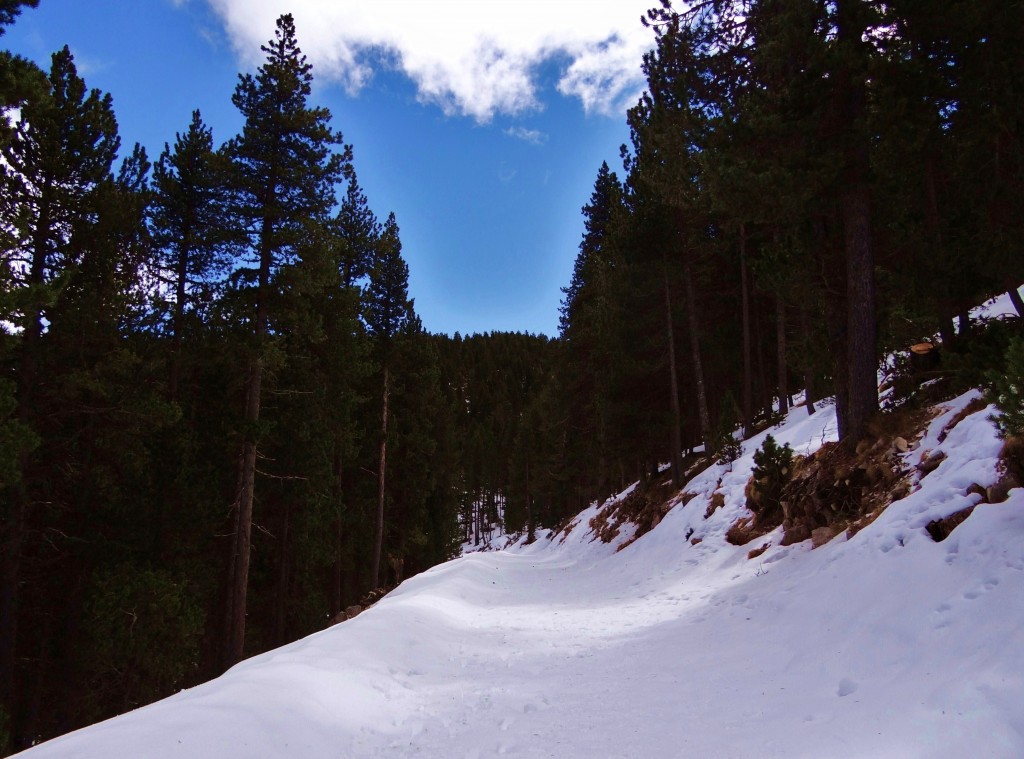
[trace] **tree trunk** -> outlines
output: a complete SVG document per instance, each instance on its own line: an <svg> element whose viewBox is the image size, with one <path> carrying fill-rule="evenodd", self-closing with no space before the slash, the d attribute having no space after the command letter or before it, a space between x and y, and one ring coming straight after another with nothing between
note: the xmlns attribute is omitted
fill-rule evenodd
<svg viewBox="0 0 1024 759"><path fill-rule="evenodd" d="M678 380L676 365L673 318L667 264L663 264L664 287L668 354L668 359L670 374L670 399L671 418L670 441L670 458L671 474L674 487L681 488L683 484L682 480L681 439L681 412L679 403Z"/></svg>
<svg viewBox="0 0 1024 759"><path fill-rule="evenodd" d="M829 344L829 353L831 360L831 369L836 406L837 433L840 440L845 437L849 428L848 419L849 398L848 385L849 378L846 365L847 347L847 322L845 305L840 298L827 298L825 307L826 315L826 327Z"/></svg>
<svg viewBox="0 0 1024 759"><path fill-rule="evenodd" d="M840 106L840 116L847 131L839 199L844 235L847 283L847 318L848 424L844 435L853 446L866 433L867 421L878 409L877 378L877 337L869 178L870 166L870 143L863 124L867 110L866 50L863 38L866 22L860 0L843 0L837 4L838 41L845 53L836 75L836 88Z"/></svg>
<svg viewBox="0 0 1024 759"><path fill-rule="evenodd" d="M176 299L172 321L171 367L168 382L168 396L169 402L173 403L177 402L181 370L181 351L183 339L185 301L187 290L188 260L188 249L183 242L179 249L176 270L175 295Z"/></svg>
<svg viewBox="0 0 1024 759"><path fill-rule="evenodd" d="M236 507L236 517L231 559L228 624L225 642L224 668L229 668L243 659L245 633L248 577L251 554L251 532L254 497L255 469L257 454L257 442L253 428L259 418L262 377L262 358L256 357L250 361L247 383L245 418L247 428L240 463L239 480L240 486Z"/></svg>
<svg viewBox="0 0 1024 759"><path fill-rule="evenodd" d="M745 224L741 224L739 244L741 282L743 361L743 397L742 401L743 425L743 438L750 437L753 415L753 388L751 342L750 308L749 275L746 260L746 243Z"/></svg>
<svg viewBox="0 0 1024 759"><path fill-rule="evenodd" d="M816 412L815 406L816 398L814 387L814 373L809 360L807 359L806 354L810 352L811 346L810 330L808 320L808 314L806 309L801 308L799 312L801 336L805 353L804 368L805 406L809 416Z"/></svg>
<svg viewBox="0 0 1024 759"><path fill-rule="evenodd" d="M958 315L958 335L959 339L968 339L972 331L969 310L966 306L959 308Z"/></svg>
<svg viewBox="0 0 1024 759"><path fill-rule="evenodd" d="M526 514L527 524L527 543L531 544L536 541L535 530L535 524L530 483L530 474L529 457L527 456L525 467Z"/></svg>
<svg viewBox="0 0 1024 759"><path fill-rule="evenodd" d="M291 516L290 499L286 498L283 505L284 511L283 523L279 540L279 556L276 600L274 613L275 617L274 639L277 646L283 645L288 642L287 633L287 614L290 579L290 568Z"/></svg>
<svg viewBox="0 0 1024 759"><path fill-rule="evenodd" d="M699 340L700 332L697 314L696 301L690 265L687 263L684 268L684 281L686 292L687 312L691 346L693 374L697 393L698 409L701 433L706 455L710 455L712 451L710 413L708 405Z"/></svg>
<svg viewBox="0 0 1024 759"><path fill-rule="evenodd" d="M1024 299L1023 301L1017 287L1011 287L1008 291L1009 297L1017 312L1019 317L1024 318Z"/></svg>
<svg viewBox="0 0 1024 759"><path fill-rule="evenodd" d="M233 549L230 564L228 618L228 626L225 638L224 667L228 668L241 660L244 654L248 578L251 555L251 533L255 488L255 479L258 439L257 427L260 417L262 384L264 365L263 354L269 321L266 302L269 291L273 251L270 244L272 222L268 216L263 217L260 238L260 265L256 297L255 332L256 345L255 354L249 361L247 376L244 421L245 425L243 447L239 464L239 485ZM264 207L269 208L270 202L266 201Z"/></svg>
<svg viewBox="0 0 1024 759"><path fill-rule="evenodd" d="M330 618L332 618L342 610L342 584L343 562L342 557L344 545L342 500L342 478L343 474L342 457L336 447L334 455L334 477L332 499L336 513L334 524L334 561L331 573Z"/></svg>
<svg viewBox="0 0 1024 759"><path fill-rule="evenodd" d="M785 304L781 296L776 295L776 326L777 364L779 407L779 413L783 415L788 414L788 376L786 356L786 323Z"/></svg>
<svg viewBox="0 0 1024 759"><path fill-rule="evenodd" d="M952 319L947 316L941 316L939 319L939 331L943 349L947 351L952 350L956 344L956 331Z"/></svg>
<svg viewBox="0 0 1024 759"><path fill-rule="evenodd" d="M377 589L379 585L384 531L384 515L386 484L386 468L389 392L389 369L385 361L383 376L382 413L381 435L379 459L377 510L372 571L371 578L371 589Z"/></svg>

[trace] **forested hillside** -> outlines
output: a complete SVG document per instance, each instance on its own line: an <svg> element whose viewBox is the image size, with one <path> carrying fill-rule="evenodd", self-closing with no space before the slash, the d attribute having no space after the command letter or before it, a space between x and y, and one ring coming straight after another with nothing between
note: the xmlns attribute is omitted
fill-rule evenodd
<svg viewBox="0 0 1024 759"><path fill-rule="evenodd" d="M1024 6L998 1L706 0L685 11L666 4L648 13L653 49L642 61L649 88L627 115L631 136L620 173L603 164L583 210L586 229L562 305L560 335L433 335L424 330L410 296L398 218L375 211L357 179L358 147L346 144L330 113L312 101L313 75L288 14L279 19L255 73L240 75L231 100L245 124L237 135L214 135L197 110L189 124L168 125L168 144L158 157L121 143L112 95L87 87L68 48L55 52L48 72L7 53L0 54L0 322L0 683L0 749L16 749L192 686L251 656L321 629L347 607L453 556L462 542L480 543L495 529L529 538L668 464L677 490L697 456L735 457L734 434L769 427L799 396L810 412L821 399L834 399L840 444L853 449L878 417L878 370L885 355L933 338L943 362L929 374L960 390L1001 376L1021 341L1019 321L982 329L967 312L988 297L1009 291L1019 315L1024 268ZM898 384L887 407L914 405L916 384ZM1 26L37 0L0 0ZM885 368L896 378L909 376L909 357Z"/></svg>

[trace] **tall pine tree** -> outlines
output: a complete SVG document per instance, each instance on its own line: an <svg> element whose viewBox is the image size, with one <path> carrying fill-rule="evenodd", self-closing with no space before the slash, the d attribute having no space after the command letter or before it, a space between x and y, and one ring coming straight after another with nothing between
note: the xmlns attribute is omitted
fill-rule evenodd
<svg viewBox="0 0 1024 759"><path fill-rule="evenodd" d="M230 558L223 664L226 668L243 658L246 610L261 401L273 306L272 281L277 269L289 263L309 224L325 224L335 201L335 186L342 177L350 158L349 149L335 150L342 145L341 135L330 127L330 111L307 105L313 79L310 65L298 46L293 17L289 14L279 17L274 38L261 48L267 58L255 75L241 75L232 100L246 120L241 134L230 142L226 149L234 163L234 209L249 236L248 265L236 272L236 280L251 300L250 320L253 341L246 371L243 439L234 506L234 538Z"/></svg>

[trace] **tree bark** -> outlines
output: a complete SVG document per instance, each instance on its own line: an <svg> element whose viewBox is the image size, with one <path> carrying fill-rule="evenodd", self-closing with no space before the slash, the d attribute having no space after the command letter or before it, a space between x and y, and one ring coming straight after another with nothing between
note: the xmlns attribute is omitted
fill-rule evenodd
<svg viewBox="0 0 1024 759"><path fill-rule="evenodd" d="M269 321L266 302L269 291L273 250L271 246L272 219L266 214L262 220L260 236L260 262L256 298L255 331L256 349L248 364L244 420L245 424L243 446L239 464L239 486L233 548L230 564L228 618L228 627L225 639L224 667L228 668L243 659L246 621L248 576L251 556L251 533L255 488L255 479L258 439L257 427L260 417L262 384L264 365L263 354ZM269 212L272 198L264 198L265 213Z"/></svg>
<svg viewBox="0 0 1024 759"><path fill-rule="evenodd" d="M168 398L170 403L175 403L178 398L178 390L181 372L181 351L183 339L185 301L187 296L188 259L190 251L186 242L182 242L178 250L178 256L175 269L175 295L176 299L172 321L171 367L168 382ZM191 236L186 231L186 240Z"/></svg>
<svg viewBox="0 0 1024 759"><path fill-rule="evenodd" d="M779 403L779 413L783 415L788 414L788 376L786 356L786 321L785 304L781 296L776 295L776 330L777 362L777 376Z"/></svg>
<svg viewBox="0 0 1024 759"><path fill-rule="evenodd" d="M237 512L231 559L229 615L224 664L226 670L243 659L245 634L248 578L251 554L251 531L253 512L257 441L253 427L259 421L261 389L263 369L261 356L251 359L248 373L245 414L246 430L240 462L240 487L236 506Z"/></svg>
<svg viewBox="0 0 1024 759"><path fill-rule="evenodd" d="M527 454L527 459L525 465L526 516L527 522L527 543L531 544L536 541L535 530L535 525L532 500L532 496L530 484L530 473L529 458Z"/></svg>
<svg viewBox="0 0 1024 759"><path fill-rule="evenodd" d="M343 564L342 557L344 542L342 504L342 478L343 474L342 457L336 447L334 454L334 477L332 499L336 512L334 523L334 562L331 573L330 617L332 618L342 610L342 584Z"/></svg>
<svg viewBox="0 0 1024 759"><path fill-rule="evenodd" d="M679 403L678 380L676 362L673 317L667 264L663 264L664 289L665 301L668 356L670 375L670 403L671 417L670 440L670 463L672 480L674 487L681 488L683 484L682 480L681 439L681 412Z"/></svg>
<svg viewBox="0 0 1024 759"><path fill-rule="evenodd" d="M1024 318L1024 299L1023 301L1017 287L1011 287L1008 291L1009 297L1017 312L1019 317Z"/></svg>
<svg viewBox="0 0 1024 759"><path fill-rule="evenodd" d="M700 347L700 332L697 314L696 301L690 265L687 263L684 268L684 281L686 292L687 310L692 356L692 362L694 378L697 394L699 420L701 429L701 437L704 443L705 454L712 454L711 428L710 417Z"/></svg>
<svg viewBox="0 0 1024 759"><path fill-rule="evenodd" d="M863 36L866 26L863 8L858 0L843 0L837 3L838 42L844 53L837 72L836 83L841 119L846 128L842 182L839 198L844 235L847 288L847 335L848 419L844 437L853 445L866 433L867 421L878 409L877 380L877 338L873 250L872 246L869 174L870 170L870 143L863 124L867 110L866 51Z"/></svg>
<svg viewBox="0 0 1024 759"><path fill-rule="evenodd" d="M389 369L385 361L383 373L383 379L381 437L379 454L378 490L376 523L371 581L371 589L379 588L380 570L383 543L386 482L386 467L389 395Z"/></svg>
<svg viewBox="0 0 1024 759"><path fill-rule="evenodd" d="M290 499L286 498L283 505L284 510L283 521L279 538L279 555L277 585L274 632L275 643L278 647L288 642L287 629L287 619L288 599L290 583L290 568L291 516Z"/></svg>
<svg viewBox="0 0 1024 759"><path fill-rule="evenodd" d="M816 397L814 387L814 373L810 363L805 356L804 382L805 392L805 406L809 415L815 414L815 407ZM806 309L801 308L799 312L801 335L805 353L810 351L811 345L810 330L808 322L808 315Z"/></svg>
<svg viewBox="0 0 1024 759"><path fill-rule="evenodd" d="M750 311L749 274L746 261L746 243L745 224L740 224L739 248L741 280L743 363L743 434L745 438L750 436L753 414L753 392Z"/></svg>

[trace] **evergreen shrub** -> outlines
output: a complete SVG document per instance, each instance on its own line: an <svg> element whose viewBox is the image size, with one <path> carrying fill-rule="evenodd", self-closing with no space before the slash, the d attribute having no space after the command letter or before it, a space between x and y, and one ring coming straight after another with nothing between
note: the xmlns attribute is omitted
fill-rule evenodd
<svg viewBox="0 0 1024 759"><path fill-rule="evenodd" d="M1003 438L1024 435L1024 337L1017 337L1010 341L1005 354L1005 366L1003 370L990 370L988 377L990 385L988 394L991 402L995 403L1002 414L992 418Z"/></svg>
<svg viewBox="0 0 1024 759"><path fill-rule="evenodd" d="M789 479L792 471L793 449L787 444L779 446L773 436L768 435L762 445L754 455L754 467L750 484L747 489L747 507L757 515L757 522L762 525L781 522L781 506L780 499L784 485Z"/></svg>

